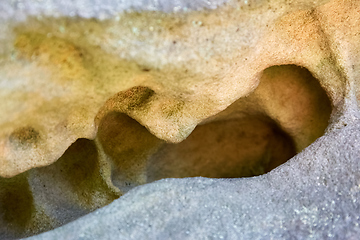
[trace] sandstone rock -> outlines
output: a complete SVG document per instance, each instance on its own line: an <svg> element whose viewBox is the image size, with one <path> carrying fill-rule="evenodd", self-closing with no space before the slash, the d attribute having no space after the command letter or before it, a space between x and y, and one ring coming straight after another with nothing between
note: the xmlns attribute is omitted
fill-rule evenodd
<svg viewBox="0 0 360 240"><path fill-rule="evenodd" d="M111 2L82 5L81 1L45 2L29 1L0 3L0 98L0 214L0 236L7 239L30 236L60 226L108 204L120 197L112 204L66 226L37 237L41 239L78 238L90 239L109 238L119 234L125 239L156 238L263 238L288 238L295 236L310 238L355 237L358 232L357 176L358 94L360 28L358 14L360 4L356 1L227 1L185 1L181 3L156 1L144 4L140 1ZM165 180L137 188L122 196L136 186L165 178L180 178L196 176L233 179L209 179L197 178Z"/></svg>

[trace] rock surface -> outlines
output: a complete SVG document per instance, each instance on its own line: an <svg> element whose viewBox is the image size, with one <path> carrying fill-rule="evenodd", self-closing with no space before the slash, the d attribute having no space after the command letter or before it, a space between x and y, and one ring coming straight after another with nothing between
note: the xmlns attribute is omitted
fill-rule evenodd
<svg viewBox="0 0 360 240"><path fill-rule="evenodd" d="M359 100L360 54L360 36L359 1L294 1L188 1L150 1L143 5L141 1L122 2L44 1L40 4L33 0L0 2L0 238L9 239L25 237L44 232L76 220L65 226L35 237L41 239L113 239L120 235L125 239L174 239L301 238L338 238L355 239L359 232L358 176ZM211 179L199 178L169 179L137 187L164 178L197 176L235 179Z"/></svg>
<svg viewBox="0 0 360 240"><path fill-rule="evenodd" d="M135 188L109 205L75 221L52 231L29 239L48 239L357 239L360 233L360 164L359 157L360 119L346 121L347 127L329 132L284 165L263 176L243 179L209 179L203 178L167 179Z"/></svg>

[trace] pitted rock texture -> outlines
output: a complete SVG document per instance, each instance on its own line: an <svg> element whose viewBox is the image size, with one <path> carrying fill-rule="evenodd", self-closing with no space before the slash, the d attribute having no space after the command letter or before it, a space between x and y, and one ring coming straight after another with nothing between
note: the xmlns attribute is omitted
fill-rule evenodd
<svg viewBox="0 0 360 240"><path fill-rule="evenodd" d="M224 188L221 193L228 191L232 182L238 182L240 191L253 192L250 198L244 196L241 200L244 208L229 207L241 215L260 209L270 219L279 217L280 226L272 236L285 238L294 231L304 237L321 236L326 230L331 218L319 224L315 213L311 223L300 216L286 215L285 210L305 203L295 200L294 205L280 198L287 192L280 184L287 178L290 184L299 181L288 195L295 199L303 193L305 201L315 201L314 206L322 206L318 197L310 195L317 182L312 180L321 168L326 176L325 182L334 181L339 175L331 173L330 166L320 167L334 154L350 156L338 161L357 170L355 148L350 148L351 152L323 149L329 155L311 158L316 163L310 164L307 156L317 153L316 146L324 146L335 135L345 139L342 133L358 120L358 93L360 28L358 14L360 4L356 1L274 1L231 1L214 10L161 12L167 11L161 3L154 11L112 13L103 18L92 12L97 19L76 18L71 16L54 17L52 12L61 11L62 6L52 5L48 10L35 4L32 10L17 9L18 5L0 4L1 12L9 12L0 19L0 63L0 150L0 237L7 239L30 236L63 225L110 203L138 185L169 177L216 177L238 178L266 174L252 179L223 180L199 180ZM219 238L226 236L206 227L206 218L199 219L194 215L216 210L199 207L191 218L176 214L176 202L188 193L173 194L174 200L169 205L163 204L166 215L149 213L141 220L148 225L153 238L171 236L193 238L199 232L207 231L201 236ZM154 191L154 198L161 198L165 193L160 182L131 192L117 200L121 206L132 202L134 208L128 207L113 223L111 215L102 229L112 228L112 223L125 226L121 217L128 212L137 221L139 208L150 209L145 200L136 196L137 191ZM229 228L228 238L239 236L261 237L254 226L259 222L255 216L246 226L244 218L232 226L241 227L235 233ZM71 234L70 229L85 220L78 220L74 224L43 236L54 238ZM175 189L196 184L196 179L168 180ZM125 233L119 230L125 239L143 237L141 232L137 235L140 225L135 224ZM332 193L344 183L340 182L318 192L335 201ZM341 222L350 210L358 214L356 201L337 215ZM74 238L100 238L97 227L87 236L87 230ZM251 199L261 191L268 200L257 205ZM190 198L193 206L201 205L199 188ZM83 226L96 225L96 212L84 219L92 219ZM205 197L213 206L224 201L213 197ZM357 233L356 224L341 224L348 230ZM191 225L197 227L184 236L182 227ZM180 222L184 224L172 231L171 222ZM283 224L288 218L299 219L292 225ZM274 202L266 212L262 210L267 201ZM334 211L325 205L325 213L334 216ZM26 21L19 17L21 12L26 12ZM118 231L103 234L109 238ZM335 237L345 231L335 230ZM302 175L307 167L309 177ZM356 178L353 171L344 172ZM274 212L281 207L283 215ZM169 227L161 228L153 227L157 224ZM155 225L150 223L152 217L163 219L154 219ZM224 223L228 217L224 217L219 223ZM70 5L76 13L77 6Z"/></svg>

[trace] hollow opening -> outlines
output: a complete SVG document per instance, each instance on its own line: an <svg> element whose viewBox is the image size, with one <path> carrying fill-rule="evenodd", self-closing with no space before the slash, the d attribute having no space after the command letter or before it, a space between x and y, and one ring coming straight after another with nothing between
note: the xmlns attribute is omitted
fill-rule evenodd
<svg viewBox="0 0 360 240"><path fill-rule="evenodd" d="M215 116L207 119L194 130L187 139L177 144L169 144L158 139L148 132L146 128L124 113L112 112L105 116L101 122L98 135L104 150L111 160L113 165L112 180L116 186L125 191L137 185L165 178L193 177L198 176L220 178L246 177L260 175L266 173L285 162L302 150L323 134L327 126L331 111L331 104L329 98L318 82L307 69L292 65L270 67L264 71L259 85L253 93L236 101L226 109Z"/></svg>
<svg viewBox="0 0 360 240"><path fill-rule="evenodd" d="M215 178L223 178L246 177L260 175L267 172L286 161L296 154L295 146L291 138L285 133L270 119L263 116L251 116L239 119L234 119L211 122L197 127L187 139L178 144L166 144L155 154L148 160L147 175L149 182L165 178L175 177L176 178L201 176Z"/></svg>

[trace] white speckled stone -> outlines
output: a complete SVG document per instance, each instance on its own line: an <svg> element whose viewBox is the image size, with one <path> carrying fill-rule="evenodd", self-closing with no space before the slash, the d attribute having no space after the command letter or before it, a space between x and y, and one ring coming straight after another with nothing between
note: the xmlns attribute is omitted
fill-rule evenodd
<svg viewBox="0 0 360 240"><path fill-rule="evenodd" d="M64 16L77 16L87 18L95 17L101 19L108 18L124 11L152 11L175 12L180 12L193 10L210 9L214 9L218 6L228 1L228 0L157 0L108 0L104 1L96 0L63 0L59 1L53 0L16 0L12 1L0 1L0 18L14 18L22 19L28 15ZM260 0L247 0L243 2L245 5Z"/></svg>

